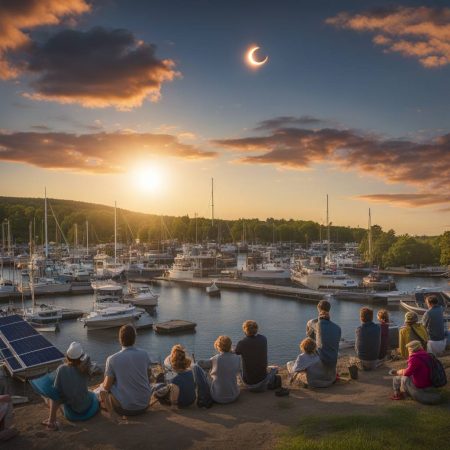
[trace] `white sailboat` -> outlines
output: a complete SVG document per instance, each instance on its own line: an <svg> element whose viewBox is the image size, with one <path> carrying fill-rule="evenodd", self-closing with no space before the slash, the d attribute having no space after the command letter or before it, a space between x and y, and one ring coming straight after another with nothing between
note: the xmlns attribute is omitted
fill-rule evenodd
<svg viewBox="0 0 450 450"><path fill-rule="evenodd" d="M32 308L23 308L23 316L25 320L40 331L54 332L59 330L59 323L62 319L62 308L58 308L53 306L43 305L36 307L35 298L34 285L33 260L31 259L31 265L29 275L29 285L31 293L32 303ZM29 230L30 234L30 257L33 253L32 227L30 222ZM46 190L45 193L45 230L47 230L47 203ZM45 253L48 257L47 231L45 234L46 239L45 244Z"/></svg>

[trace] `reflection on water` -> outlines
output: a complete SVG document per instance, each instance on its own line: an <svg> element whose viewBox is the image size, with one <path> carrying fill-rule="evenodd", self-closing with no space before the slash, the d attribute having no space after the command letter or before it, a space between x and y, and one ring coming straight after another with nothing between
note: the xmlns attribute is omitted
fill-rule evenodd
<svg viewBox="0 0 450 450"><path fill-rule="evenodd" d="M232 339L234 345L242 335L241 325L245 319L254 319L259 323L261 333L267 336L269 344L269 362L281 364L295 357L298 352L298 343L304 337L306 322L317 314L315 304L245 292L223 290L220 298L209 298L203 289L182 287L172 283L163 282L153 288L161 296L154 321L163 321L177 318L197 322L197 331L193 334L171 335L158 335L149 330L139 332L137 345L148 351L155 361L167 355L174 344L181 343L198 358L208 358L214 353L213 342L218 335L227 333ZM119 350L117 335L118 329L89 331L79 321L68 321L61 324L61 332L55 335L49 333L48 338L64 352L73 339L81 342L85 350L99 363L103 365L107 356ZM332 319L342 327L343 338L353 339L355 327L359 324L359 308L363 305L353 302L339 301L332 299ZM38 303L51 303L66 307L88 311L92 308L93 295L60 297L52 299L38 299ZM411 290L418 286L439 286L448 290L447 279L396 279L398 290ZM399 324L403 322L404 312L397 308L391 310L392 320Z"/></svg>

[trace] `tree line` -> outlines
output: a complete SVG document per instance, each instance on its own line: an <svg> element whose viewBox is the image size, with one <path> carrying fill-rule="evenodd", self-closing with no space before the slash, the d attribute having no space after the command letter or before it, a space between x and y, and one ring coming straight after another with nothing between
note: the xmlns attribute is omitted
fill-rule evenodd
<svg viewBox="0 0 450 450"><path fill-rule="evenodd" d="M182 216L163 216L133 212L117 208L117 230L118 242L130 245L138 240L142 243L156 243L162 240L177 240L181 243L214 241L222 243L244 241L251 243L290 242L307 246L312 242L326 239L326 227L316 222L307 220L281 219L268 218L264 220L257 219L215 220L213 224L210 218ZM74 245L76 234L79 245L85 245L87 236L91 245L112 242L114 238L114 207L84 202L53 199L48 199L48 231L49 241ZM450 264L450 231L436 237L426 237L396 236L394 230L384 232L380 226L374 225L372 229L372 262L382 267L412 264ZM44 241L44 199L37 198L0 197L0 220L2 224L9 221L13 243L26 244L29 240L29 224L32 224L33 239L38 245ZM369 262L367 229L330 225L330 240L337 243L354 242L360 243L360 250L365 259Z"/></svg>

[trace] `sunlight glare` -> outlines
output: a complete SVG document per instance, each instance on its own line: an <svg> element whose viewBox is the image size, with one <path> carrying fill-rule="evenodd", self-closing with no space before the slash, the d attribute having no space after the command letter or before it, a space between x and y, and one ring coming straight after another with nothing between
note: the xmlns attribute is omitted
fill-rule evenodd
<svg viewBox="0 0 450 450"><path fill-rule="evenodd" d="M147 193L154 193L160 190L162 186L163 182L163 174L162 169L153 165L151 166L144 166L137 169L133 171L132 176L135 186L141 191Z"/></svg>

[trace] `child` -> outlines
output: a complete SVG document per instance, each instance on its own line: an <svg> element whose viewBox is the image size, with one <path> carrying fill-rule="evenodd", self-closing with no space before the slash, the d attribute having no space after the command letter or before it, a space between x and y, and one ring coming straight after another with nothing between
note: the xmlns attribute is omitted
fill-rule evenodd
<svg viewBox="0 0 450 450"><path fill-rule="evenodd" d="M300 349L302 352L296 359L295 361L291 361L287 363L287 367L288 371L291 376L291 383L297 374L301 372L305 372L311 366L321 360L316 352L316 344L314 340L310 338L305 338L300 344ZM306 383L306 377L300 377L303 382Z"/></svg>

